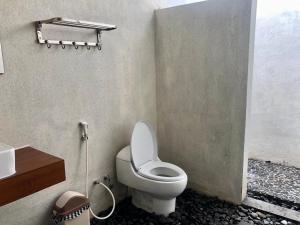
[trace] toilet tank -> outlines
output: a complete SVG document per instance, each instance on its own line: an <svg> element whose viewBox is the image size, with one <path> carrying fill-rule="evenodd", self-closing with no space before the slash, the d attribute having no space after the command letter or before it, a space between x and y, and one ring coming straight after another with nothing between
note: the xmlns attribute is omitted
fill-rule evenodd
<svg viewBox="0 0 300 225"><path fill-rule="evenodd" d="M127 146L125 147L118 153L116 157L118 162L119 159L120 160L124 161L131 162L131 159L130 146Z"/></svg>
<svg viewBox="0 0 300 225"><path fill-rule="evenodd" d="M125 185L130 186L133 179L133 170L131 162L130 146L128 146L124 148L117 154L116 159L116 166L117 178L119 182Z"/></svg>

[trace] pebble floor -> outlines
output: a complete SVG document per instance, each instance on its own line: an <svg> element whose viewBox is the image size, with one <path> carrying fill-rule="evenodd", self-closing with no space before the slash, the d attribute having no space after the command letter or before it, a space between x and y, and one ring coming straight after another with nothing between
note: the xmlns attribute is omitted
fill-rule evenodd
<svg viewBox="0 0 300 225"><path fill-rule="evenodd" d="M300 204L300 169L293 167L272 163L268 161L266 162L257 160L249 159L248 170L248 192L260 193L267 196L267 195L283 200L289 201L293 203Z"/></svg>
<svg viewBox="0 0 300 225"><path fill-rule="evenodd" d="M250 224L281 225L300 225L300 224L283 218L268 214L246 206L238 206L210 197L200 194L188 188L184 193L177 198L176 212L169 215L169 217L164 217L149 213L137 208L131 204L130 198L127 198L119 203L116 208L115 212L112 217L104 221L91 220L91 225L158 225L162 224L169 225L233 225L237 224L242 225ZM105 215L105 211L99 215Z"/></svg>

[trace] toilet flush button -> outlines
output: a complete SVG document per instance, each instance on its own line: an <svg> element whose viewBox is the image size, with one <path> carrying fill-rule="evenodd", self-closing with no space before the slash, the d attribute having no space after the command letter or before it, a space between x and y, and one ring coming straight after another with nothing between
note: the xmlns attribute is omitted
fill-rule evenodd
<svg viewBox="0 0 300 225"><path fill-rule="evenodd" d="M4 69L3 56L2 52L1 43L0 44L0 74L3 74L4 73Z"/></svg>

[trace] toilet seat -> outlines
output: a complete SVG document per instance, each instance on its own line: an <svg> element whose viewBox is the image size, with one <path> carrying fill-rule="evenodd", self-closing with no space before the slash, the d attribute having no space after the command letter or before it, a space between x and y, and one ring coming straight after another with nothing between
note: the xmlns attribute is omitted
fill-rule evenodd
<svg viewBox="0 0 300 225"><path fill-rule="evenodd" d="M135 124L131 139L131 153L132 163L134 167L138 174L144 177L152 180L168 182L174 181L178 181L186 179L186 174L182 169L177 166L170 163L163 162L159 160L158 155L156 135L150 125L145 122L141 121Z"/></svg>
<svg viewBox="0 0 300 225"><path fill-rule="evenodd" d="M186 179L186 173L179 167L173 164L160 161L152 161L145 164L138 170L138 174L144 177L154 180L167 182L178 181L185 179Z"/></svg>

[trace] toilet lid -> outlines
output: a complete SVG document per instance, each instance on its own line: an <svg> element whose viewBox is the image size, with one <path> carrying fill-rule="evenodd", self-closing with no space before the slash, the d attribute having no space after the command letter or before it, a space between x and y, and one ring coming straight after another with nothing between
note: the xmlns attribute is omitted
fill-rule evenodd
<svg viewBox="0 0 300 225"><path fill-rule="evenodd" d="M150 161L156 160L158 155L157 150L157 143L156 136L153 130L150 125L149 126L146 122L140 121L138 122L137 122L134 128L131 139L131 155L133 164L136 170L139 170L142 165Z"/></svg>

